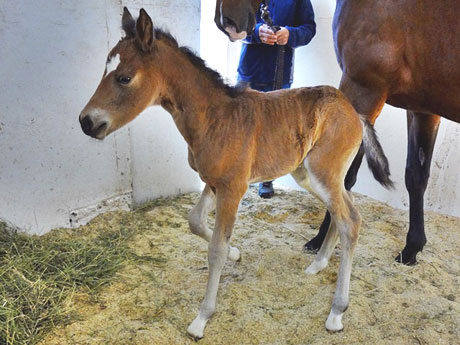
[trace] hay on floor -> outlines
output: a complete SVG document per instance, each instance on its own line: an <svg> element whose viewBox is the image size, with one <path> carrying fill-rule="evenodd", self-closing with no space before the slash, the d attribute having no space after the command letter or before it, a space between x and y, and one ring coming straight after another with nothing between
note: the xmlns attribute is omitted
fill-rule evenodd
<svg viewBox="0 0 460 345"><path fill-rule="evenodd" d="M419 256L419 265L409 267L394 263L394 257L403 247L407 230L407 212L399 211L365 197L356 195L356 202L363 217L363 224L354 262L351 281L350 306L344 317L344 332L329 334L324 327L334 293L340 252L337 248L328 267L316 276L306 276L302 270L314 259L314 254L304 254L301 250L306 238L314 236L324 214L324 207L307 193L278 191L276 197L270 200L259 199L251 189L243 200L231 242L242 252L242 262L227 262L221 279L217 312L205 330L205 337L199 344L410 344L456 344L460 333L460 252L459 237L460 219L430 213L426 215L427 246ZM198 193L171 199L160 200L134 212L113 212L98 217L81 230L81 236L91 236L91 229L101 227L116 227L119 222L137 230L126 244L137 256L161 258L162 265L147 262L129 262L117 274L117 281L106 286L96 293L81 291L74 295L71 306L79 316L73 323L55 328L41 345L87 344L122 345L131 344L148 345L194 344L186 335L186 328L196 315L205 290L207 275L207 244L189 232L186 215L198 198Z"/></svg>

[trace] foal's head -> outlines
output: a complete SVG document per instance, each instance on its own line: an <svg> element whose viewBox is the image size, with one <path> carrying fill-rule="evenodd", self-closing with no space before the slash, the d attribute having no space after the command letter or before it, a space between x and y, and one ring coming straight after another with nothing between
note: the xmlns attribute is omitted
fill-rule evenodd
<svg viewBox="0 0 460 345"><path fill-rule="evenodd" d="M155 48L155 33L151 19L142 8L137 23L125 7L121 24L126 35L111 51L108 56L104 75L95 93L81 113L79 118L82 129L86 135L99 139L103 139L109 134L132 120L147 107L156 103L159 97L163 83L158 71L160 67L152 57L151 51Z"/></svg>

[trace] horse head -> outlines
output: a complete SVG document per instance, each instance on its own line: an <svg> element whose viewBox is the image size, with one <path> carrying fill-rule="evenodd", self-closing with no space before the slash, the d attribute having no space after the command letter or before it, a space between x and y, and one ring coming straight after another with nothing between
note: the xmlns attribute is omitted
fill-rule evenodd
<svg viewBox="0 0 460 345"><path fill-rule="evenodd" d="M155 33L151 19L145 11L141 8L139 18L135 21L129 11L125 7L122 19L122 25L125 35L109 53L106 63L106 67L101 81L94 94L79 116L81 127L84 133L94 138L102 140L111 133L129 122L150 105L156 104L160 91L161 79L156 75L151 53L155 46Z"/></svg>
<svg viewBox="0 0 460 345"><path fill-rule="evenodd" d="M255 14L259 7L262 0L216 0L215 22L217 27L229 37L231 41L241 40L253 32L256 24Z"/></svg>

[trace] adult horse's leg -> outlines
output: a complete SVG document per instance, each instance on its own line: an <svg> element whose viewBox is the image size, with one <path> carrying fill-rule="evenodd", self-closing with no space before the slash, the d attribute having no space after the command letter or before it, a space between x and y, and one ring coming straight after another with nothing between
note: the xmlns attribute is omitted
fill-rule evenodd
<svg viewBox="0 0 460 345"><path fill-rule="evenodd" d="M215 227L209 244L208 253L209 274L205 297L201 305L200 310L198 315L190 325L187 330L188 334L195 338L202 338L206 324L216 310L216 300L219 282L222 270L226 261L229 251L228 243L230 239L238 208L239 203L247 188L247 185L233 185L216 189L216 218Z"/></svg>
<svg viewBox="0 0 460 345"><path fill-rule="evenodd" d="M386 100L386 93L380 90L371 90L358 84L343 74L340 85L340 89L349 99L357 111L357 112L366 116L368 121L373 125L379 115ZM315 251L319 250L326 236L330 225L331 219L329 211L327 211L324 219L316 236L304 245L304 251ZM344 183L347 191L350 191L356 182L359 169L361 165L364 154L364 152L362 144L350 167L346 175Z"/></svg>
<svg viewBox="0 0 460 345"><path fill-rule="evenodd" d="M211 188L207 184L203 191L199 201L194 207L191 211L189 215L189 226L192 233L201 237L210 243L212 236L212 231L208 228L207 223L207 219L208 215L215 207L215 195ZM230 260L237 261L241 258L239 250L235 247L229 246L229 250L228 257Z"/></svg>
<svg viewBox="0 0 460 345"><path fill-rule="evenodd" d="M416 256L418 252L422 250L426 242L424 227L424 201L423 199L430 173L430 168L433 150L440 122L440 116L431 114L425 114L407 111L408 135L408 148L406 166L405 179L406 187L409 193L410 209L410 223L406 241L406 245L402 252L396 257L396 261L411 265L416 263Z"/></svg>

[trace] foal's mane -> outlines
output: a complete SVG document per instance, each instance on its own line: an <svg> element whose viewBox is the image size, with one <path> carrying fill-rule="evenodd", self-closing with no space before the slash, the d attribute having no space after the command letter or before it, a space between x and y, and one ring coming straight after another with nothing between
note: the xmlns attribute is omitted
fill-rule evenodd
<svg viewBox="0 0 460 345"><path fill-rule="evenodd" d="M156 40L162 40L172 47L177 49L179 51L191 62L193 66L197 67L202 74L206 76L212 81L216 88L224 90L227 95L234 98L244 92L244 90L242 87L229 85L220 74L216 71L208 67L203 59L201 58L194 52L188 47L184 46L179 46L177 41L170 33L159 28L154 28L154 32ZM155 54L155 48L153 52Z"/></svg>

